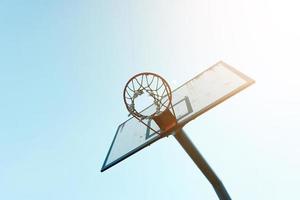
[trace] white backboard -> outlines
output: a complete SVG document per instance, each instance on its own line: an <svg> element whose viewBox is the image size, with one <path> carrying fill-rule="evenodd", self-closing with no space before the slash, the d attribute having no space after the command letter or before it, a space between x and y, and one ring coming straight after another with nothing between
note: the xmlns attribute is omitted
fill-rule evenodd
<svg viewBox="0 0 300 200"><path fill-rule="evenodd" d="M219 62L198 75L194 78L172 91L172 103L178 123L183 126L190 121L194 119L223 101L249 86L255 81L223 62ZM103 164L101 171L103 171L109 168L133 154L161 138L158 127L153 120L145 119L145 123L151 126L154 131L147 127L135 118L133 117L119 125L116 133L106 158ZM151 105L147 110L151 109Z"/></svg>

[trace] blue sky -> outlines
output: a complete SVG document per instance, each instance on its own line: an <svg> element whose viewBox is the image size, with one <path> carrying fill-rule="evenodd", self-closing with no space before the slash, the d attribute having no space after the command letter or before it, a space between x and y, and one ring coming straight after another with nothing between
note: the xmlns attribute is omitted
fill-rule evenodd
<svg viewBox="0 0 300 200"><path fill-rule="evenodd" d="M185 127L187 133L222 180L233 199L299 199L298 186L300 182L299 138L300 129L299 56L300 36L298 2L290 0L284 1L236 1L232 0L196 1L126 1L88 1L1 1L0 6L0 95L0 199L46 199L133 199L217 199L212 188L174 138L170 137L154 144L104 173L99 172L118 125L127 119L127 111L122 99L122 90L127 80L133 75L142 71L151 71L161 74L174 88L222 59L256 80L256 84L210 111Z"/></svg>

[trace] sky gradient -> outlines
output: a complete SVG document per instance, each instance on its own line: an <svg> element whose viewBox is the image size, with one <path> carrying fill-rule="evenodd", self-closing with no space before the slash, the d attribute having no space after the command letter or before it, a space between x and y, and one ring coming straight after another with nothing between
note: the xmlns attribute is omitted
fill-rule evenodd
<svg viewBox="0 0 300 200"><path fill-rule="evenodd" d="M169 81L171 88L175 88L220 60L224 61L256 80L255 84L205 114L185 127L186 132L219 176L233 199L254 200L300 199L298 188L300 181L300 137L299 48L300 44L299 3L291 0L277 1L260 0L248 1L220 0L188 1L129 1L125 0L99 1L94 0L80 1L4 1L0 2L0 93L0 198L8 200L107 199L119 200L188 199L217 199L212 187L172 136L161 140L103 173L100 169L118 125L127 119L127 111L122 99L123 88L130 77L142 71L151 71L159 74Z"/></svg>

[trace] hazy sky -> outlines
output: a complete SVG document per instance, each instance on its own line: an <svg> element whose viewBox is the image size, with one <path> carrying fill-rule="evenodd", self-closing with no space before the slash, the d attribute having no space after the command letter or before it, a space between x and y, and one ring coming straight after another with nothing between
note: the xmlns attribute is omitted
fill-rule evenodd
<svg viewBox="0 0 300 200"><path fill-rule="evenodd" d="M100 169L118 125L127 119L127 111L122 99L122 91L126 82L132 75L144 71L160 73L175 88L217 62L223 60L256 80L255 84L192 122L185 127L186 132L219 176L233 199L252 200L300 199L299 189L300 181L300 77L299 50L300 44L299 1L235 0L176 1L172 0L131 1L123 0L99 1L94 0L78 1L2 1L0 3L0 138L0 199L11 200L54 200L63 199L82 200L88 199L137 200L170 199L174 200L195 199L213 200L217 198L212 187L173 137L161 140L103 173Z"/></svg>

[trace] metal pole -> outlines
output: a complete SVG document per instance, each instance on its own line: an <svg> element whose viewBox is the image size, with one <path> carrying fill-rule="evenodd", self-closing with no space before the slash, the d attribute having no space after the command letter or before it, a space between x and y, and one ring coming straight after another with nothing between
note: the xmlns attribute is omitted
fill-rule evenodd
<svg viewBox="0 0 300 200"><path fill-rule="evenodd" d="M174 135L177 140L184 149L192 159L194 162L206 177L212 185L214 189L220 200L231 200L231 199L220 179L218 177L206 161L186 134L183 129L178 129Z"/></svg>

